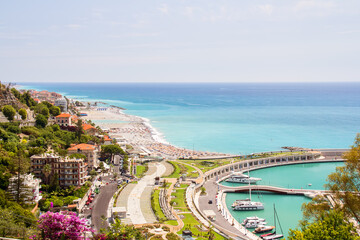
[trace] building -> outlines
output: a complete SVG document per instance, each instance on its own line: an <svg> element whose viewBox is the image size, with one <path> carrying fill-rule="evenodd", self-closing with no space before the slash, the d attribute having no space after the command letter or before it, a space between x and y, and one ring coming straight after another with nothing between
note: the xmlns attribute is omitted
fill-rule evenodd
<svg viewBox="0 0 360 240"><path fill-rule="evenodd" d="M68 111L68 107L66 106L68 106L67 101L65 98L59 98L55 100L54 105L60 107L60 108L62 112L66 112Z"/></svg>
<svg viewBox="0 0 360 240"><path fill-rule="evenodd" d="M42 197L40 194L40 184L41 180L37 178L34 178L34 175L30 174L25 174L27 175L20 175L21 182L20 189L20 197L26 202L24 203L30 204L37 203ZM17 194L17 183L18 176L13 177L9 179L9 184L8 191L9 191L11 195L15 197Z"/></svg>
<svg viewBox="0 0 360 240"><path fill-rule="evenodd" d="M97 129L93 126L89 124L85 123L83 123L82 126L85 133L91 135L95 135L95 134L97 131Z"/></svg>
<svg viewBox="0 0 360 240"><path fill-rule="evenodd" d="M108 135L104 135L103 140L104 138L104 145L108 145L112 144L112 140Z"/></svg>
<svg viewBox="0 0 360 240"><path fill-rule="evenodd" d="M72 125L72 121L71 120L72 116L70 114L66 113L63 113L55 117L56 123L57 124L60 126L70 126Z"/></svg>
<svg viewBox="0 0 360 240"><path fill-rule="evenodd" d="M89 168L97 168L99 163L98 157L98 153L99 151L97 147L98 146L87 144L80 144L72 146L71 147L67 149L69 155L71 154L78 153L82 154L86 156L86 163L88 164Z"/></svg>
<svg viewBox="0 0 360 240"><path fill-rule="evenodd" d="M32 172L36 177L40 178L44 181L46 181L45 176L42 169L48 163L51 167L51 175L58 174L59 180L59 184L61 187L65 187L73 185L78 186L83 185L88 177L87 174L87 163L82 159L74 159L76 158L71 159L67 157L65 158L56 155L48 154L44 154L40 155L35 155L30 157L31 161L31 168Z"/></svg>

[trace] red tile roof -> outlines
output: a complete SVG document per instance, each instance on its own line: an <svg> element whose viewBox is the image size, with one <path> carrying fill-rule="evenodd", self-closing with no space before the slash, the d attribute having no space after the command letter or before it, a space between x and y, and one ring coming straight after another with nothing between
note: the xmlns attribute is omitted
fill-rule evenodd
<svg viewBox="0 0 360 240"><path fill-rule="evenodd" d="M104 141L112 141L110 137L106 135L104 135Z"/></svg>
<svg viewBox="0 0 360 240"><path fill-rule="evenodd" d="M96 128L89 124L84 123L82 126L83 126L84 131L86 131L90 129L96 129Z"/></svg>
<svg viewBox="0 0 360 240"><path fill-rule="evenodd" d="M67 113L63 113L55 117L57 118L66 117L66 118L71 117L71 115Z"/></svg>
<svg viewBox="0 0 360 240"><path fill-rule="evenodd" d="M79 144L74 146L67 149L69 151L77 151L78 149L83 150L95 150L95 146L93 145L87 144L81 143L83 144Z"/></svg>

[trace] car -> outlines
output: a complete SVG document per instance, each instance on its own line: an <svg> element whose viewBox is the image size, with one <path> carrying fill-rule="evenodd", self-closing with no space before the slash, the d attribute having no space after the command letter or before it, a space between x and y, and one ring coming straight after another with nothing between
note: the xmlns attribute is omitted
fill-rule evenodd
<svg viewBox="0 0 360 240"><path fill-rule="evenodd" d="M95 197L95 193L91 193L91 198L94 198Z"/></svg>
<svg viewBox="0 0 360 240"><path fill-rule="evenodd" d="M210 201L209 199L208 204L212 204L213 203L211 199Z"/></svg>

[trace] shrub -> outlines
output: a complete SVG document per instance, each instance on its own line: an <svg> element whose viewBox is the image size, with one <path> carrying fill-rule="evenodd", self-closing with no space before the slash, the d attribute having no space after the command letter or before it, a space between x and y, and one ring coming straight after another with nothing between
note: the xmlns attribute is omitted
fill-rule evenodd
<svg viewBox="0 0 360 240"><path fill-rule="evenodd" d="M2 110L3 113L6 118L10 121L14 120L14 117L16 113L16 110L10 105L5 105Z"/></svg>

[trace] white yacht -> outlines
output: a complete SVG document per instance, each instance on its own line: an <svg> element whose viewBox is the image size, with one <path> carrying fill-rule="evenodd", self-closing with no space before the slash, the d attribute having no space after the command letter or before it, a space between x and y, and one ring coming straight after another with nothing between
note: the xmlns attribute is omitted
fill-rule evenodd
<svg viewBox="0 0 360 240"><path fill-rule="evenodd" d="M252 217L247 217L243 220L241 224L244 226L248 221L252 221L265 222L266 220L267 219L256 217L258 216L250 216Z"/></svg>
<svg viewBox="0 0 360 240"><path fill-rule="evenodd" d="M260 178L250 177L249 176L239 172L240 173L233 173L224 181L228 182L241 183L248 184L248 183L252 184L257 182L263 179Z"/></svg>
<svg viewBox="0 0 360 240"><path fill-rule="evenodd" d="M246 211L259 210L263 210L264 208L263 204L261 202L257 202L242 200L236 200L232 205L233 210L240 211Z"/></svg>
<svg viewBox="0 0 360 240"><path fill-rule="evenodd" d="M264 226L268 223L264 221L262 222L257 221L253 220L248 221L245 225L244 224L245 228L257 228L261 226Z"/></svg>
<svg viewBox="0 0 360 240"><path fill-rule="evenodd" d="M236 200L235 201L232 205L233 210L238 211L250 211L259 210L263 210L264 208L263 204L261 202L257 202L251 201L251 188L249 188L249 197L248 199ZM250 187L250 180L248 183ZM246 177L250 178L249 176Z"/></svg>

